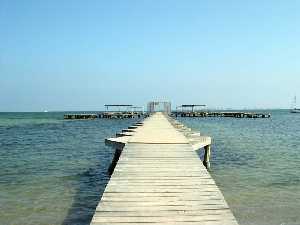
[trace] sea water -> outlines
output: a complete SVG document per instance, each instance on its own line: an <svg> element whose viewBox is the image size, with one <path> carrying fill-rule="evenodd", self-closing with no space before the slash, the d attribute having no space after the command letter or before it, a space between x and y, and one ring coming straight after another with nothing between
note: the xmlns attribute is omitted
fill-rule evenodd
<svg viewBox="0 0 300 225"><path fill-rule="evenodd" d="M115 133L133 123L133 119L115 120L98 119L94 120L63 120L63 113L0 113L0 225L12 224L29 225L84 224L89 224L96 206L109 178L107 170L112 158L113 149L104 146L104 139L115 135Z"/></svg>
<svg viewBox="0 0 300 225"><path fill-rule="evenodd" d="M132 124L136 120L130 119L110 120L106 119L84 120L63 120L63 113L0 113L0 225L25 224L31 225L35 224L44 225L73 224L84 225L89 224L96 206L109 179L107 171L113 155L113 149L104 146L104 139L115 135L116 132ZM273 114L270 119L205 118L177 118L194 130L213 137L211 168L210 172L223 193L234 214L241 225L300 225L300 114L291 114L286 110L266 111Z"/></svg>
<svg viewBox="0 0 300 225"><path fill-rule="evenodd" d="M223 193L227 202L241 225L300 225L300 114L293 114L286 110L266 111L272 114L271 118L262 119L210 118L183 118L179 119L192 129L200 131L202 135L207 135L213 137L211 168L210 172Z"/></svg>

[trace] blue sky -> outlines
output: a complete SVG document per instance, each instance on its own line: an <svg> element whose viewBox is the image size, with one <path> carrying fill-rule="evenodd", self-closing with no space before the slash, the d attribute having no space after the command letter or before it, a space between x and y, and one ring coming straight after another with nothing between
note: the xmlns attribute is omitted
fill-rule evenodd
<svg viewBox="0 0 300 225"><path fill-rule="evenodd" d="M161 0L78 1L0 0L0 111L82 110L102 110L104 104L127 104L144 105L151 100L170 100L174 107L179 104L206 104L210 107L253 108L289 108L294 94L300 96L300 1L294 1L218 1L201 1L197 0L177 1Z"/></svg>

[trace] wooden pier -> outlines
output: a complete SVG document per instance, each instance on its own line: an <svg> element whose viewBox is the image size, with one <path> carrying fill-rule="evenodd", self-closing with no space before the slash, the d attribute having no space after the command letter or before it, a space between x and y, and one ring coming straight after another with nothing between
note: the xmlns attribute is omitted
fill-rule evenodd
<svg viewBox="0 0 300 225"><path fill-rule="evenodd" d="M113 173L90 224L95 225L131 225L135 224L144 225L154 224L191 225L234 225L238 224L219 189L210 175L204 165L209 166L211 138L202 136L198 133L194 133L182 124L161 113L156 113L151 116L118 134L118 137L106 139L106 144L116 149L114 159L114 163L110 169ZM204 163L202 164L195 150L203 147L205 151Z"/></svg>
<svg viewBox="0 0 300 225"><path fill-rule="evenodd" d="M236 112L222 111L224 112L218 111L213 112L211 111L174 111L176 112L172 112L172 116L177 117L224 117L243 118L270 118L271 116L271 114L264 113L250 112Z"/></svg>
<svg viewBox="0 0 300 225"><path fill-rule="evenodd" d="M141 112L103 112L99 113L99 118L114 119L118 119L135 118L142 118L147 116L147 113Z"/></svg>
<svg viewBox="0 0 300 225"><path fill-rule="evenodd" d="M64 119L76 120L81 119L94 119L98 118L98 115L96 114L65 114L64 117Z"/></svg>
<svg viewBox="0 0 300 225"><path fill-rule="evenodd" d="M148 116L148 113L138 112L101 112L97 114L66 114L64 115L64 119L73 120L95 119L97 118L114 119L119 119L138 118L144 118Z"/></svg>
<svg viewBox="0 0 300 225"><path fill-rule="evenodd" d="M140 107L134 106L130 104L107 104L103 106L106 108L106 111L99 113L99 118L113 119L117 119L136 118L142 118L147 116L148 114L144 112L143 107Z"/></svg>

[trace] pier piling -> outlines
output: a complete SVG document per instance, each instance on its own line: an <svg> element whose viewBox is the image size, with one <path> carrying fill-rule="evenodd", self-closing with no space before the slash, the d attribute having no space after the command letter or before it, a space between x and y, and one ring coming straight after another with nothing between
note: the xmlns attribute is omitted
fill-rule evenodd
<svg viewBox="0 0 300 225"><path fill-rule="evenodd" d="M123 149L115 149L114 155L111 163L108 169L109 176L110 175L112 175L114 170L121 155Z"/></svg>
<svg viewBox="0 0 300 225"><path fill-rule="evenodd" d="M210 161L211 149L211 145L208 145L204 147L204 157L203 162L204 166L208 169L210 168Z"/></svg>

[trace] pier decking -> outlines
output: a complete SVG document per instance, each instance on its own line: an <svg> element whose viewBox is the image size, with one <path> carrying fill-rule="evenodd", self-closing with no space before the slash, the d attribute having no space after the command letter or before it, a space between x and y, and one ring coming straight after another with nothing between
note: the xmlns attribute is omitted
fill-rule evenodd
<svg viewBox="0 0 300 225"><path fill-rule="evenodd" d="M192 133L190 129L160 113L156 113L142 122L138 123L122 133L116 138L107 139L106 143L116 148L115 160L119 159L91 222L92 225L121 225L145 224L200 225L238 225L222 194L196 153L195 148L205 147L204 165L209 162L211 137L201 137L199 133Z"/></svg>

